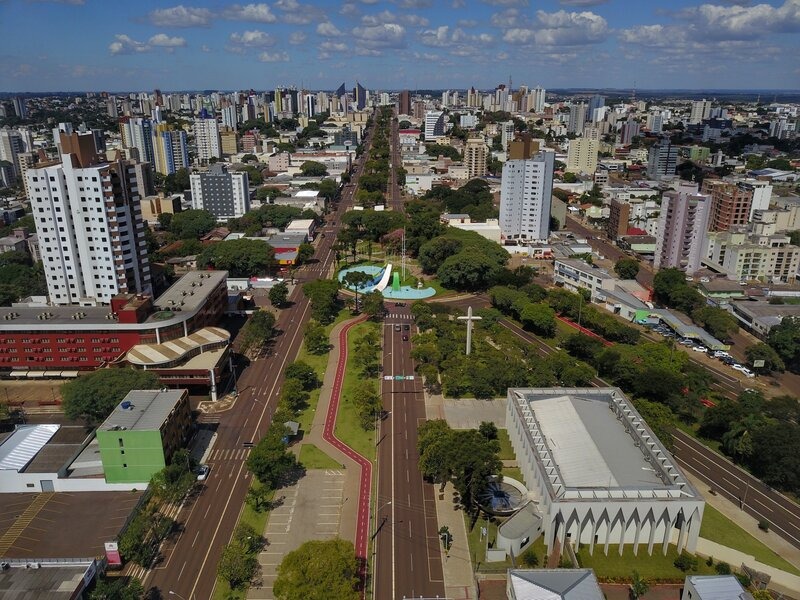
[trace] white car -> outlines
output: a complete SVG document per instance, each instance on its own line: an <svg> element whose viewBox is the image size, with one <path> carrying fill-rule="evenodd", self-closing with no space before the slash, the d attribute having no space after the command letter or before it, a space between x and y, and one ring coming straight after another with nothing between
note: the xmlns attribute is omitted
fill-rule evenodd
<svg viewBox="0 0 800 600"><path fill-rule="evenodd" d="M207 477L210 471L210 467L207 465L201 465L196 469L197 477L196 477L197 481L204 481Z"/></svg>
<svg viewBox="0 0 800 600"><path fill-rule="evenodd" d="M705 353L707 352L707 349L705 347L699 346L691 346L691 348L693 351Z"/></svg>
<svg viewBox="0 0 800 600"><path fill-rule="evenodd" d="M755 377L755 373L749 369L748 368L744 368L742 371L742 372L745 376L749 378L753 378Z"/></svg>
<svg viewBox="0 0 800 600"><path fill-rule="evenodd" d="M747 368L740 364L737 363L730 365L733 369L742 372L743 372L748 369Z"/></svg>

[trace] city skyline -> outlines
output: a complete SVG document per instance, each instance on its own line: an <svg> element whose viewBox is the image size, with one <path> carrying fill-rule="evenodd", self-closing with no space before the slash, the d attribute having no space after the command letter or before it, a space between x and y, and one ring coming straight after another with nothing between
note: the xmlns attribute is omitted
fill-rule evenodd
<svg viewBox="0 0 800 600"><path fill-rule="evenodd" d="M268 88L279 85L293 85L332 90L345 78L350 86L359 81L368 89L439 89L445 81L455 88L490 87L505 82L550 87L736 89L745 81L750 88L797 89L800 68L784 58L800 51L796 35L800 30L800 0L754 2L723 0L707 3L686 0L651 2L644 6L618 0L549 0L533 3L522 0L391 0L359 0L337 3L286 0L258 3L197 2L133 5L81 0L40 1L0 0L0 29L3 41L0 75L6 92L45 92L61 90L208 89Z"/></svg>

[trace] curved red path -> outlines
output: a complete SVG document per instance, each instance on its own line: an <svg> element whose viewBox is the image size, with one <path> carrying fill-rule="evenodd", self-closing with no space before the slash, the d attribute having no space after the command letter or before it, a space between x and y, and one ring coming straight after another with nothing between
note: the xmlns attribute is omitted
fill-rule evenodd
<svg viewBox="0 0 800 600"><path fill-rule="evenodd" d="M348 351L347 342L347 334L352 327L366 320L366 316L362 317L345 325L340 331L338 340L340 349L336 372L323 434L324 439L359 464L361 470L358 505L358 513L355 540L356 557L366 560L368 539L371 492L372 463L337 438L334 432L347 360Z"/></svg>

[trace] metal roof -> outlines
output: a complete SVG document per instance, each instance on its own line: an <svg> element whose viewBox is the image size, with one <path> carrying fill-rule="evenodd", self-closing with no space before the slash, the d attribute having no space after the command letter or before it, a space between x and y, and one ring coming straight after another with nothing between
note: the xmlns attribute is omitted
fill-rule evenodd
<svg viewBox="0 0 800 600"><path fill-rule="evenodd" d="M735 576L731 575L725 575L723 576L688 576L687 579L692 585L698 593L698 600L736 600L748 598L752 598L751 594L747 594Z"/></svg>
<svg viewBox="0 0 800 600"><path fill-rule="evenodd" d="M159 429L163 424L186 391L182 390L131 390L98 429L102 431L125 430L134 430L145 431Z"/></svg>
<svg viewBox="0 0 800 600"><path fill-rule="evenodd" d="M537 569L523 570L509 570L509 578L516 600L602 600L606 598L600 588L594 573L591 569Z"/></svg>
<svg viewBox="0 0 800 600"><path fill-rule="evenodd" d="M0 470L13 470L19 472L25 468L56 433L61 425L53 424L42 424L40 425L24 425L17 428L0 446Z"/></svg>
<svg viewBox="0 0 800 600"><path fill-rule="evenodd" d="M229 341L230 333L223 329L214 327L205 327L189 335L159 344L139 344L132 347L125 356L131 364L153 366L166 364L203 351L208 346L216 346Z"/></svg>

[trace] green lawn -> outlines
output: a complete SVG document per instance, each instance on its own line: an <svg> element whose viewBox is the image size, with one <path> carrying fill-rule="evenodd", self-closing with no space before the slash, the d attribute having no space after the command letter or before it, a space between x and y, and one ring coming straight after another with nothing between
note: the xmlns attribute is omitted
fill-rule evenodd
<svg viewBox="0 0 800 600"><path fill-rule="evenodd" d="M319 448L312 444L305 443L301 445L299 456L299 460L306 469L327 469L340 468L341 464L332 458Z"/></svg>
<svg viewBox="0 0 800 600"><path fill-rule="evenodd" d="M361 380L360 370L352 366L349 359L345 374L335 430L336 437L370 460L375 461L375 429L364 430L354 406L348 399ZM348 356L353 357L356 342L368 331L373 330L380 332L381 324L374 322L364 322L352 328L348 335ZM375 379L375 385L379 386L379 381Z"/></svg>
<svg viewBox="0 0 800 600"><path fill-rule="evenodd" d="M487 538L481 539L481 528L486 527L488 534L488 542L495 543L497 538L497 533L498 523L496 519L489 519L482 515L477 520L471 529L473 517L463 512L466 529L468 533L468 544L471 558L473 562L473 569L477 571L492 571L505 572L505 570L513 566L508 558L502 561L486 563Z"/></svg>
<svg viewBox="0 0 800 600"><path fill-rule="evenodd" d="M502 475L503 475L516 480L524 484L523 476L519 468L515 467L504 467L502 470Z"/></svg>
<svg viewBox="0 0 800 600"><path fill-rule="evenodd" d="M513 449L506 429L498 429L498 440L500 444L500 450L497 457L501 460L515 460L516 457Z"/></svg>
<svg viewBox="0 0 800 600"><path fill-rule="evenodd" d="M710 505L706 504L699 536L709 540L753 556L760 562L800 576L800 570L789 563L763 543L752 536Z"/></svg>
<svg viewBox="0 0 800 600"><path fill-rule="evenodd" d="M268 510L259 513L254 510L249 503L245 503L238 522L249 525L262 534L265 530L269 514ZM212 598L214 600L244 600L247 595L247 589L231 590L227 583L218 578ZM251 484L251 488L259 488L263 485L254 478ZM269 496L270 500L274 495L274 490L272 490Z"/></svg>
<svg viewBox="0 0 800 600"><path fill-rule="evenodd" d="M582 546L577 555L582 568L593 568L599 580L622 580L630 578L634 567L644 579L654 581L666 581L683 582L687 574L675 567L673 563L677 557L675 545L670 545L666 557L662 553L661 544L654 544L652 556L647 554L647 544L640 545L637 557L633 555L632 545L625 546L621 557L618 553L618 544L609 544L608 556L603 554L604 544L595 544L594 555L590 557L588 545ZM713 567L707 566L704 559L698 558L698 570L688 574L717 574Z"/></svg>

